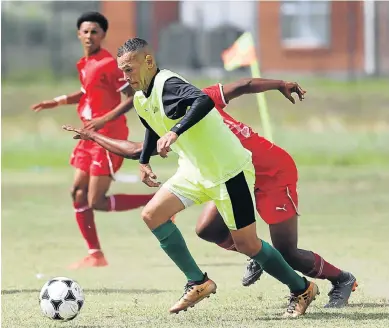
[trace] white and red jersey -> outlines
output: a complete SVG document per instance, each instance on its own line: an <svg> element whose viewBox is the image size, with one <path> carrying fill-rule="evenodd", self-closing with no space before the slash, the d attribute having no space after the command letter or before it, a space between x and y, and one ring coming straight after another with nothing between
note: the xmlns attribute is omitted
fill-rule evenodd
<svg viewBox="0 0 389 328"><path fill-rule="evenodd" d="M224 95L223 91L223 87L221 84L217 84L203 89L203 92L207 94L214 102L216 108L222 117L224 122L230 129L239 139L244 147L249 150L253 152L254 147L258 153L258 149L266 150L272 147L274 143L272 143L263 137L254 132L252 128L247 125L243 123L238 121L225 112L224 109L227 105Z"/></svg>
<svg viewBox="0 0 389 328"><path fill-rule="evenodd" d="M88 58L82 57L77 64L81 86L81 91L84 93L79 102L77 110L80 118L84 123L89 120L97 118L102 116L116 107L121 101L121 91L129 85L124 79L124 75L118 67L115 59L106 49L102 49ZM119 118L108 123L98 132L111 135L120 130L127 129L126 118L122 114Z"/></svg>
<svg viewBox="0 0 389 328"><path fill-rule="evenodd" d="M253 131L252 128L236 120L224 111L227 103L224 97L223 88L221 84L217 84L203 89L204 92L214 101L215 107L221 115L224 122L239 139L244 147L252 152L252 159L256 173L256 188L265 189L269 187L272 188L278 183L274 177L278 174L278 179L282 180L282 184L286 181L297 181L297 171L293 160L287 152Z"/></svg>
<svg viewBox="0 0 389 328"><path fill-rule="evenodd" d="M204 92L214 101L215 107L218 110L222 117L224 122L230 129L239 139L243 144L246 139L251 137L256 132L253 132L252 128L236 120L224 111L224 108L228 105L224 97L222 84L217 84L212 86L203 89L203 93Z"/></svg>

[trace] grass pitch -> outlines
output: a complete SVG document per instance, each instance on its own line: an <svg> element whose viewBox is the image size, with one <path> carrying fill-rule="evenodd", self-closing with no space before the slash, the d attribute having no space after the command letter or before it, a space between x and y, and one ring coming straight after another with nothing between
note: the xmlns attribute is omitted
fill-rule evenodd
<svg viewBox="0 0 389 328"><path fill-rule="evenodd" d="M158 242L140 219L140 210L120 213L97 213L96 218L100 239L110 264L107 268L67 271L66 266L85 255L86 249L75 222L69 192L72 181L72 171L67 163L74 143L70 134L60 130L61 124L77 123L74 107L66 107L35 115L27 107L34 102L79 89L78 83L73 81L62 84L44 84L24 85L22 98L19 85L4 85L2 97L2 326L7 328L76 327L82 328L105 327L303 327L327 328L342 327L389 328L389 240L389 188L389 134L388 93L381 82L357 85L309 82L301 84L308 89L307 100L292 107L274 91L267 96L276 142L287 149L296 159L300 173L300 247L313 250L335 265L353 272L358 279L359 287L350 300L350 306L341 310L323 310L331 284L325 281L317 281L322 292L303 318L293 322L279 318L286 306L287 288L265 274L256 285L246 288L241 286L241 279L246 263L245 257L202 241L195 236L194 229L201 207L194 207L177 216L177 222L196 260L218 285L218 293L185 313L170 316L166 310L182 295L185 279L159 247ZM38 301L39 290L47 279L54 276L68 276L77 280L85 290L86 302L79 317L68 323L53 322L41 316ZM254 97L247 96L230 104L231 113L260 131L260 124ZM153 168L163 182L174 172L175 157L167 160L153 158ZM152 191L140 183L132 184L114 183L112 192L142 193ZM129 113L128 120L133 140L141 140L143 131L134 113ZM137 174L137 164L127 160L122 172ZM259 221L258 232L265 240L269 240L268 227ZM217 82L208 80L201 85Z"/></svg>
<svg viewBox="0 0 389 328"><path fill-rule="evenodd" d="M85 290L86 302L79 317L61 326L74 327L290 327L389 327L389 290L387 286L389 275L387 251L389 247L387 236L389 229L387 210L389 173L378 169L360 168L306 168L301 170L300 195L301 203L300 246L314 250L336 265L352 271L357 277L360 287L352 296L349 307L341 310L323 310L331 284L325 281L318 281L322 294L311 306L306 316L293 323L279 318L286 306L287 288L265 274L257 284L248 288L242 287L240 281L245 265L245 257L202 241L195 236L194 225L202 207L196 206L179 215L177 221L195 258L201 266L218 283L218 293L185 313L169 315L167 310L182 293L185 279L159 247L158 243L140 219L140 210L123 213L100 213L96 215L101 242L110 263L107 268L68 271L65 267L85 254L85 246L76 227L68 191L72 176L70 170L55 170L48 172L3 172L2 245L2 327L55 327L60 325L41 316L38 301L39 290L46 280L54 276L68 276L77 280ZM148 190L141 185L116 183L112 191L129 192L144 192ZM259 234L269 241L267 228L261 221L258 226ZM157 171L164 180L168 177L170 170L160 167ZM37 274L45 275L40 280Z"/></svg>

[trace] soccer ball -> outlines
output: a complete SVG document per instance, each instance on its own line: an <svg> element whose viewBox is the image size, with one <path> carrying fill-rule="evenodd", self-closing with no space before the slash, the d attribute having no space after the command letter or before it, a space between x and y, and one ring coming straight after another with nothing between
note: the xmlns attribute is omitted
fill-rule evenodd
<svg viewBox="0 0 389 328"><path fill-rule="evenodd" d="M74 319L79 314L84 302L84 294L82 289L78 283L70 278L62 277L56 277L45 283L41 290L39 297L39 303L42 311L45 316L53 320L66 321Z"/></svg>

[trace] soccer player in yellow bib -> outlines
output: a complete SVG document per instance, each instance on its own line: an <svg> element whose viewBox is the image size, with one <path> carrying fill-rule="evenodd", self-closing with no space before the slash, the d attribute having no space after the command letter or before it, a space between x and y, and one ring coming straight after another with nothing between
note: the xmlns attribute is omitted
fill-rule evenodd
<svg viewBox="0 0 389 328"><path fill-rule="evenodd" d="M224 123L213 102L208 96L178 75L168 70L159 70L152 49L145 40L138 38L128 39L118 50L117 59L119 68L123 71L126 79L136 92L134 96L134 106L141 121L146 128L144 144L140 159L140 170L142 181L150 187L160 187L149 163L152 154L156 148L160 156L165 157L169 151L174 151L179 156L177 172L157 191L155 195L142 211L142 218L159 241L161 247L185 275L188 281L183 295L170 309L170 313L177 313L193 306L216 291L217 286L198 266L191 255L179 230L170 218L193 204L199 204L213 200L231 233L238 251L257 261L267 273L289 287L291 294L290 302L284 315L288 317L296 317L304 314L308 306L319 292L317 285L300 276L288 265L279 252L266 242L259 239L256 233L256 216L254 190L255 176L251 153L242 146L239 140Z"/></svg>

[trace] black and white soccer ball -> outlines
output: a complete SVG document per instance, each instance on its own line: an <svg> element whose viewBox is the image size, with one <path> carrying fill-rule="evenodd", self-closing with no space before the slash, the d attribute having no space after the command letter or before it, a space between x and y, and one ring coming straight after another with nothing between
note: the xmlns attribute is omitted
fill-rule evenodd
<svg viewBox="0 0 389 328"><path fill-rule="evenodd" d="M42 311L45 316L53 320L66 321L74 319L79 313L84 303L84 294L82 289L78 283L72 279L64 277L56 277L45 283L41 290L39 297L39 303Z"/></svg>

